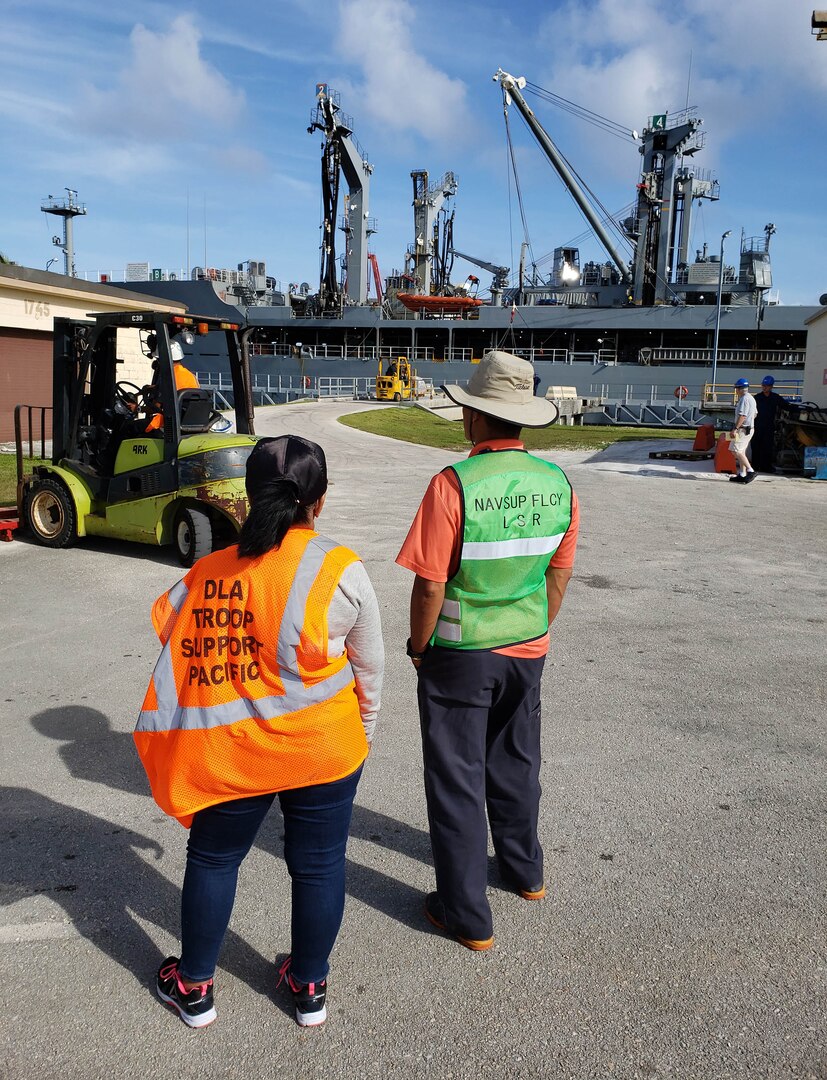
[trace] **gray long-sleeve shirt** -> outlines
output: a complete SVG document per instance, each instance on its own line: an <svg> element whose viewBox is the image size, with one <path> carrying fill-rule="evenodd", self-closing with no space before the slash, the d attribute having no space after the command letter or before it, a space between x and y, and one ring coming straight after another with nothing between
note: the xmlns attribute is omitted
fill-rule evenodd
<svg viewBox="0 0 827 1080"><path fill-rule="evenodd" d="M343 572L328 611L329 657L339 657L346 651L354 674L361 717L368 742L372 741L379 711L384 673L384 649L378 603L365 567L360 561L349 565Z"/></svg>

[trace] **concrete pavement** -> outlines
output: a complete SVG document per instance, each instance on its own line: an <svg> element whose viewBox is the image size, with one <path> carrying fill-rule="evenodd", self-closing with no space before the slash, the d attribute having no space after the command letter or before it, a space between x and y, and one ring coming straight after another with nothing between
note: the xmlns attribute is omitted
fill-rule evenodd
<svg viewBox="0 0 827 1080"><path fill-rule="evenodd" d="M579 557L545 673L542 835L547 857L548 900L530 904L503 890L491 872L496 947L487 954L471 954L429 927L421 913L423 895L432 885L412 667L404 655L410 575L392 563L429 477L458 455L351 431L336 422L338 413L364 407L313 403L258 411L259 434L293 431L323 443L332 481L320 529L361 552L380 598L389 667L379 732L357 799L349 856L346 919L332 959L328 1023L322 1031L300 1031L275 983L274 957L289 946L289 885L281 856L280 818L273 812L241 872L237 904L216 980L217 1023L192 1033L156 1001L151 989L158 962L175 951L186 833L152 803L129 736L158 650L148 617L150 602L181 575L169 552L94 540L57 553L20 541L0 545L0 1077L4 1080L110 1077L433 1077L678 1078L688 1080L827 1078L825 1035L825 785L824 664L827 485L763 477L745 489L685 462L648 462L648 446L620 445L603 454L557 453L582 501Z"/></svg>

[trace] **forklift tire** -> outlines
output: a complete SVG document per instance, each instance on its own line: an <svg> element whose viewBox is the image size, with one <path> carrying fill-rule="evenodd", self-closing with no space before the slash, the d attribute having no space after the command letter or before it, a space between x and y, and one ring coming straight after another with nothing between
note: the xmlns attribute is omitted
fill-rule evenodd
<svg viewBox="0 0 827 1080"><path fill-rule="evenodd" d="M185 506L177 512L174 527L174 543L181 566L189 568L200 558L211 553L213 549L212 525L209 516L202 511Z"/></svg>
<svg viewBox="0 0 827 1080"><path fill-rule="evenodd" d="M70 494L61 482L47 477L35 482L31 487L26 498L25 515L27 524L38 543L51 548L64 548L73 544L77 538L76 525L76 510Z"/></svg>

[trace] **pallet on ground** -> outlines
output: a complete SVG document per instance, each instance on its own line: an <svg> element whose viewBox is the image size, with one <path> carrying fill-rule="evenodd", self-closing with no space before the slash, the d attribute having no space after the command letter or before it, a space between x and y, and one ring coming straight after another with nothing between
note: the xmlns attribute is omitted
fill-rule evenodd
<svg viewBox="0 0 827 1080"><path fill-rule="evenodd" d="M12 534L20 525L17 507L0 507L0 541L10 541L13 539Z"/></svg>
<svg viewBox="0 0 827 1080"><path fill-rule="evenodd" d="M698 460L709 460L715 457L715 450L694 451L696 450L667 450L665 451L653 451L649 453L649 459L664 459L687 460L697 461Z"/></svg>

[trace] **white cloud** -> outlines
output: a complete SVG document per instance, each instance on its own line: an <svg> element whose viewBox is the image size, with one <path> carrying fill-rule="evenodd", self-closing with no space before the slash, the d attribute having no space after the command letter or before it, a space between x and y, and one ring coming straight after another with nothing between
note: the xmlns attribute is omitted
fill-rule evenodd
<svg viewBox="0 0 827 1080"><path fill-rule="evenodd" d="M358 95L360 113L372 115L395 133L411 131L427 139L445 142L456 141L467 133L471 124L465 84L434 67L415 46L412 33L415 17L414 7L405 0L341 0L339 42L342 56L362 69L363 81L355 90ZM351 102L348 111L356 112L356 106Z"/></svg>
<svg viewBox="0 0 827 1080"><path fill-rule="evenodd" d="M233 88L224 76L202 58L200 51L201 34L190 15L182 15L175 18L166 32L155 32L138 23L130 34L131 56L126 66L119 72L110 88L103 89L86 85L79 104L79 114L90 130L119 136L125 140L146 139L152 142L188 139L190 125L209 121L209 131L240 121L245 103L244 93Z"/></svg>
<svg viewBox="0 0 827 1080"><path fill-rule="evenodd" d="M551 60L546 86L619 122L637 126L656 111L680 109L685 104L691 57L690 104L703 102L702 115L713 117L719 138L731 133L749 112L777 113L803 89L827 91L827 56L819 57L809 33L810 0L732 0L724 6L717 0L694 0L690 7L678 8L668 0L591 0L566 0L541 29Z"/></svg>

